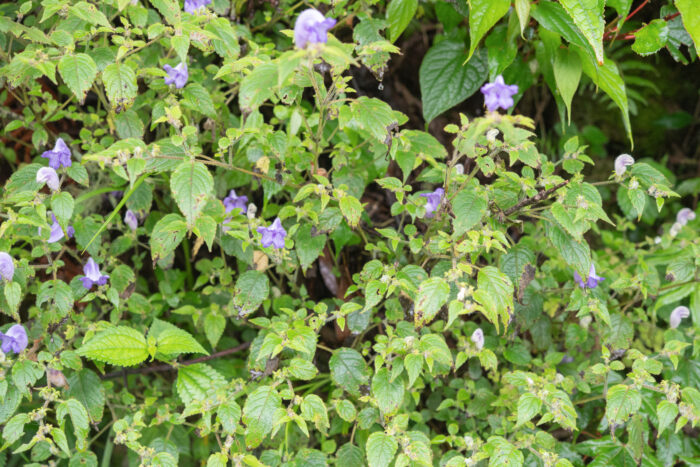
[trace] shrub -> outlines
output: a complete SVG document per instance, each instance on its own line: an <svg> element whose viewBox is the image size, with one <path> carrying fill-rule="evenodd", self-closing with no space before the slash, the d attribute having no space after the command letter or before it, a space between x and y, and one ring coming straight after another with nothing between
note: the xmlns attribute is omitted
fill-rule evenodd
<svg viewBox="0 0 700 467"><path fill-rule="evenodd" d="M698 331L700 324L700 240L695 212L700 184L675 163L613 150L633 152L633 125L651 96L697 96L697 83L654 84L654 72L697 70L700 7L691 0L658 3L522 0L340 2L311 9L301 3L210 0L110 0L104 1L30 0L0 4L3 117L0 205L0 339L0 464L105 465L326 465L379 467L393 465L668 465L697 462L700 385ZM656 116L653 124L684 135L684 147L697 143L697 111ZM416 64L414 73L389 78L393 59Z"/></svg>

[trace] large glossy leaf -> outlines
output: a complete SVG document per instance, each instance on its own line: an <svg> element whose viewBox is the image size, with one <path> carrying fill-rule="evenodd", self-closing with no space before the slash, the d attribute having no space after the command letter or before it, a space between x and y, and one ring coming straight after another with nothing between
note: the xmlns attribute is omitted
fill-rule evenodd
<svg viewBox="0 0 700 467"><path fill-rule="evenodd" d="M481 39L508 11L511 1L509 0L469 0L469 21L470 47L467 59L471 58Z"/></svg>
<svg viewBox="0 0 700 467"><path fill-rule="evenodd" d="M460 103L477 91L487 78L488 68L486 53L482 50L475 53L471 59L465 63L468 57L464 44L460 41L447 39L440 42L432 47L424 57L419 72L419 76L424 119L428 123L443 112Z"/></svg>
<svg viewBox="0 0 700 467"><path fill-rule="evenodd" d="M559 0L593 49L598 64L602 65L604 61L603 44L603 36L605 24L603 16L604 1L598 0Z"/></svg>

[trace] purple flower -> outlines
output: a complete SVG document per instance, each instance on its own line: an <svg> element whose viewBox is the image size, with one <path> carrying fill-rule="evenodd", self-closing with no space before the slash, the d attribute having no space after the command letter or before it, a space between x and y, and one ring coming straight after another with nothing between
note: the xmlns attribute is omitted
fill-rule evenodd
<svg viewBox="0 0 700 467"><path fill-rule="evenodd" d="M298 48L303 49L307 47L307 44L323 43L327 43L327 32L336 24L336 20L331 18L326 18L318 10L311 8L302 12L297 18L294 29L294 43Z"/></svg>
<svg viewBox="0 0 700 467"><path fill-rule="evenodd" d="M633 165L635 161L631 155L627 154L621 154L615 159L614 164L614 168L615 172L618 177L622 176L626 171L628 166Z"/></svg>
<svg viewBox="0 0 700 467"><path fill-rule="evenodd" d="M670 327L673 329L677 328L681 323L682 319L686 318L690 315L690 311L687 307L683 306L677 306L672 312L669 319Z"/></svg>
<svg viewBox="0 0 700 467"><path fill-rule="evenodd" d="M484 345L484 336L483 332L481 328L477 328L473 333L471 337L471 341L476 345L477 350L481 351Z"/></svg>
<svg viewBox="0 0 700 467"><path fill-rule="evenodd" d="M64 237L64 232L58 222L55 215L52 212L51 215L53 222L51 226L51 229L49 238L48 243L54 243L58 241ZM68 226L66 229L65 234L67 234L68 238L72 238L75 232L73 226ZM38 228L38 234L41 235L41 228Z"/></svg>
<svg viewBox="0 0 700 467"><path fill-rule="evenodd" d="M59 188L59 179L56 170L50 167L43 167L38 170L36 178L36 182L43 184L47 184L49 188L53 191L57 191Z"/></svg>
<svg viewBox="0 0 700 467"><path fill-rule="evenodd" d="M56 170L63 166L64 167L69 167L72 165L71 156L71 152L70 150L62 138L58 138L55 145L54 149L46 151L40 157L49 159L49 167L50 167Z"/></svg>
<svg viewBox="0 0 700 467"><path fill-rule="evenodd" d="M188 79L188 69L186 63L182 62L174 68L171 66L166 64L163 68L168 75L164 80L165 84L169 85L174 84L176 88L180 89L184 87Z"/></svg>
<svg viewBox="0 0 700 467"><path fill-rule="evenodd" d="M237 208L241 209L242 214L247 212L247 207L248 197L244 195L241 196L237 196L235 190L231 189L228 196L224 198L223 203L226 209L226 214L230 213L233 209Z"/></svg>
<svg viewBox="0 0 700 467"><path fill-rule="evenodd" d="M494 111L500 108L507 110L514 104L512 96L518 93L518 85L506 85L502 76L503 75L498 75L493 83L487 83L481 87L481 91L484 95L485 99L485 105L489 111Z"/></svg>
<svg viewBox="0 0 700 467"><path fill-rule="evenodd" d="M105 285L108 279L109 279L109 275L102 275L97 264L91 256L87 262L84 266L83 270L85 277L81 278L82 283L85 289L90 290L94 284L101 285Z"/></svg>
<svg viewBox="0 0 700 467"><path fill-rule="evenodd" d="M193 14L199 9L211 3L212 0L185 0L184 5L184 11L188 13Z"/></svg>
<svg viewBox="0 0 700 467"><path fill-rule="evenodd" d="M574 271L574 279L578 285L582 288L595 288L601 282L606 279L597 275L593 264L591 264L588 277L587 277L585 283L583 278L579 275L577 271Z"/></svg>
<svg viewBox="0 0 700 467"><path fill-rule="evenodd" d="M261 242L263 247L267 247L274 246L274 248L279 249L284 248L285 242L284 240L287 234L278 216L270 227L263 227L261 226L256 229L258 233L262 234L262 238Z"/></svg>
<svg viewBox="0 0 700 467"><path fill-rule="evenodd" d="M437 188L434 192L422 194L419 196L427 198L427 202L425 207L426 211L426 217L431 219L434 215L434 213L439 207L441 202L444 195L444 188Z"/></svg>
<svg viewBox="0 0 700 467"><path fill-rule="evenodd" d="M28 339L26 331L23 326L19 324L15 324L5 333L0 332L0 341L2 342L1 346L2 352L7 353L11 351L18 355L28 346Z"/></svg>
<svg viewBox="0 0 700 467"><path fill-rule="evenodd" d="M132 210L128 209L125 214L124 221L127 226L133 231L136 231L138 226L138 219L136 215Z"/></svg>
<svg viewBox="0 0 700 467"><path fill-rule="evenodd" d="M12 257L8 253L4 252L0 252L0 280L11 281L13 277L15 268L13 262Z"/></svg>
<svg viewBox="0 0 700 467"><path fill-rule="evenodd" d="M695 212L688 208L682 208L677 214L677 222L683 226L684 226L690 221L695 220L696 216Z"/></svg>

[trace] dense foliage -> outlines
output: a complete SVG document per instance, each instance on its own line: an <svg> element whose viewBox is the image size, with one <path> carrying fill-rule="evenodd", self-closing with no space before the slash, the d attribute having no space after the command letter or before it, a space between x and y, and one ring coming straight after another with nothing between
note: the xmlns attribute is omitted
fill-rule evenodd
<svg viewBox="0 0 700 467"><path fill-rule="evenodd" d="M448 466L692 465L700 463L700 223L695 214L700 193L698 74L700 3L693 0L453 0L341 0L312 7L301 2L241 0L30 0L0 4L0 70L3 130L0 139L0 465L23 465Z"/></svg>

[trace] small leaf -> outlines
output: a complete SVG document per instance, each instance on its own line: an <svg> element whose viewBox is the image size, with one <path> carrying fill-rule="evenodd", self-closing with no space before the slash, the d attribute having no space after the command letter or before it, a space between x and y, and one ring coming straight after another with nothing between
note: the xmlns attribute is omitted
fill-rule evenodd
<svg viewBox="0 0 700 467"><path fill-rule="evenodd" d="M470 49L466 60L470 60L481 39L508 11L510 7L510 0L469 0L469 21Z"/></svg>
<svg viewBox="0 0 700 467"><path fill-rule="evenodd" d="M389 41L394 42L397 40L408 25L415 14L418 6L418 0L392 0L387 9L386 13L386 17L389 24L388 33L389 31Z"/></svg>
<svg viewBox="0 0 700 467"><path fill-rule="evenodd" d="M132 366L142 362L148 357L148 353L146 340L141 333L131 328L124 326L117 326L106 330L99 333L81 346L77 351L79 355L92 359L119 366Z"/></svg>
<svg viewBox="0 0 700 467"><path fill-rule="evenodd" d="M78 99L81 104L83 103L88 90L90 89L97 75L97 66L94 61L89 55L83 53L79 53L74 55L64 55L58 63L58 70L65 83Z"/></svg>
<svg viewBox="0 0 700 467"><path fill-rule="evenodd" d="M385 467L390 466L398 448L398 443L394 437L383 432L375 432L368 437L366 445L366 453L369 467Z"/></svg>
<svg viewBox="0 0 700 467"><path fill-rule="evenodd" d="M517 407L517 425L519 426L531 420L541 410L542 402L536 395L529 393L525 393L520 396Z"/></svg>
<svg viewBox="0 0 700 467"><path fill-rule="evenodd" d="M450 291L450 287L445 280L439 277L434 277L425 280L421 284L415 301L414 318L414 323L417 327L422 326L431 322L448 299Z"/></svg>
<svg viewBox="0 0 700 467"><path fill-rule="evenodd" d="M181 164L173 173L170 180L170 187L174 198L180 209L187 221L188 225L193 225L195 220L199 215L213 189L214 182L211 174L207 168L203 163L190 161L186 161Z"/></svg>
<svg viewBox="0 0 700 467"><path fill-rule="evenodd" d="M331 371L331 376L334 382L351 394L355 395L359 395L359 386L366 384L369 380L368 369L366 363L361 355L353 349L347 348L341 348L335 350L329 362L329 366Z"/></svg>

